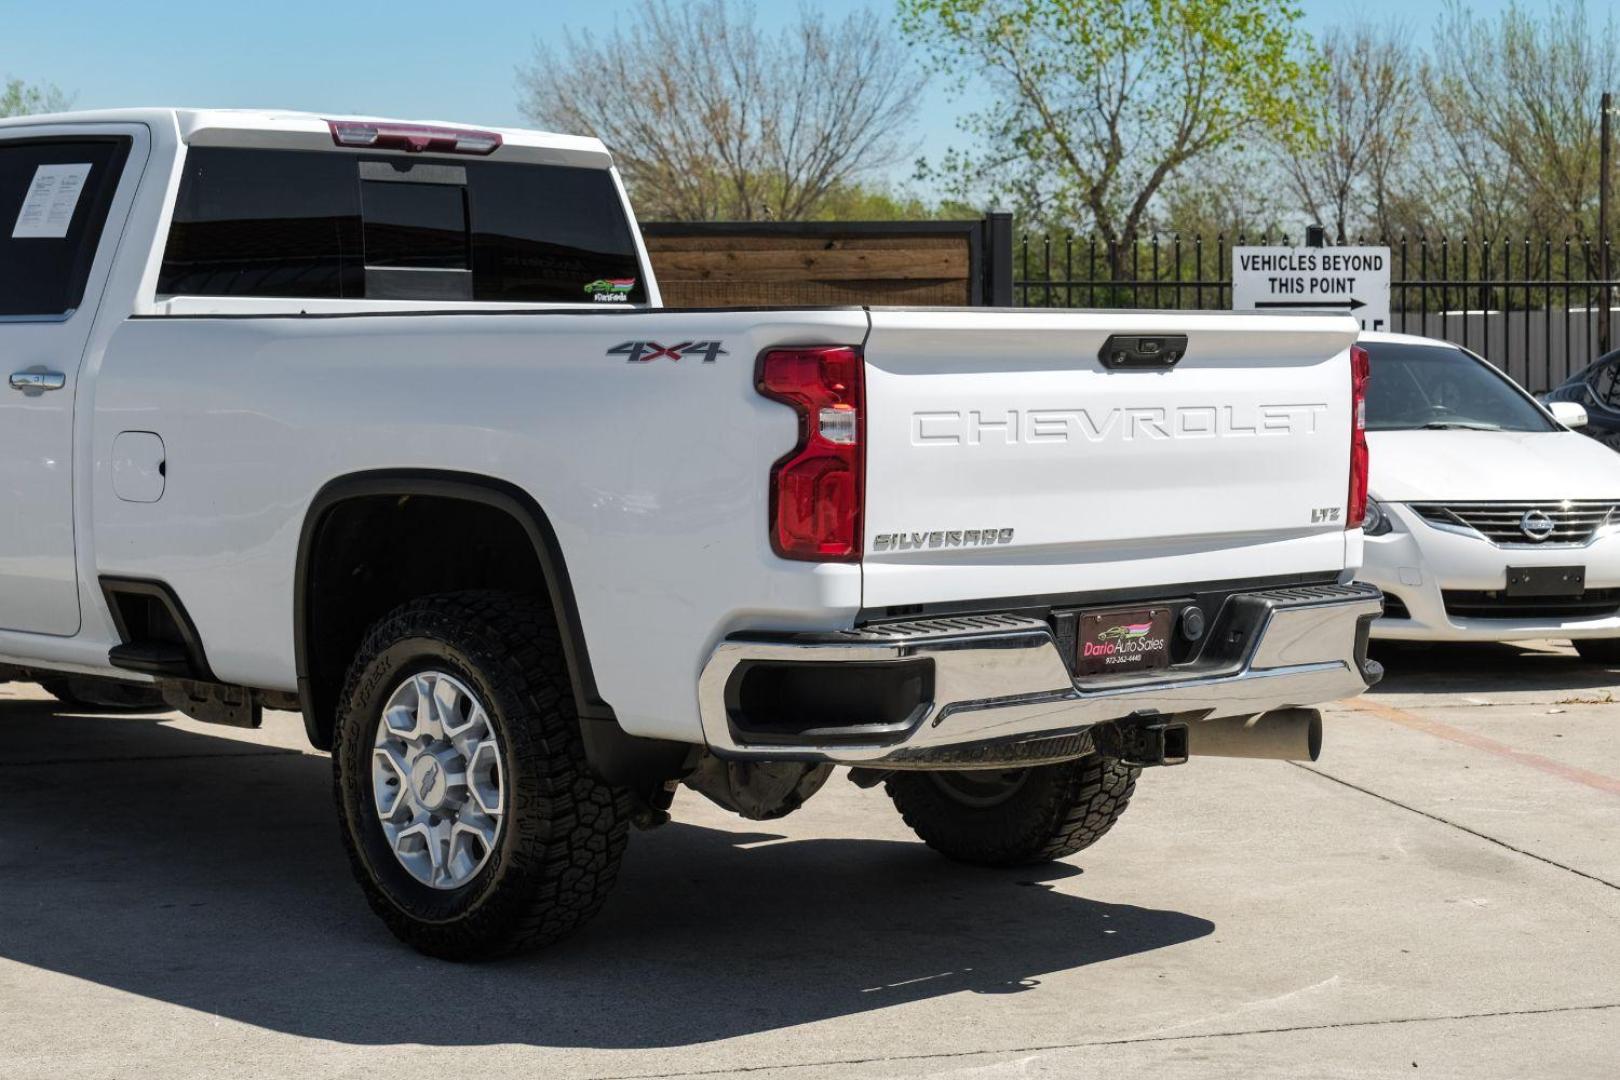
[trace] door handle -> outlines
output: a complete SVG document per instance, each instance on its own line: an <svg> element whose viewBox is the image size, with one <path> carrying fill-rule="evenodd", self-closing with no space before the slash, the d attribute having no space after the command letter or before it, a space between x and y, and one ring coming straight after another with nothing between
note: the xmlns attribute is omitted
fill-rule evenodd
<svg viewBox="0 0 1620 1080"><path fill-rule="evenodd" d="M23 371L10 374L9 382L12 388L26 392L39 392L62 389L65 384L65 375L59 372L41 371Z"/></svg>

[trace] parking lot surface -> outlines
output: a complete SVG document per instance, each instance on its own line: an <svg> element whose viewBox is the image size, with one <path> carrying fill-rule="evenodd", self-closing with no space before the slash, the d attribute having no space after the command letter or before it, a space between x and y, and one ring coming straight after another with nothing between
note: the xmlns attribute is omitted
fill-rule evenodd
<svg viewBox="0 0 1620 1080"><path fill-rule="evenodd" d="M1374 695L1332 708L1319 764L1209 760L1144 773L1134 806L1101 844L1053 867L997 873L954 867L916 842L882 795L837 778L801 812L780 822L746 823L683 791L673 825L634 837L614 898L587 931L547 952L480 967L420 958L390 938L350 880L332 815L328 758L305 748L299 719L274 712L258 732L207 726L179 718L66 712L23 683L0 688L0 1077L519 1077L555 1080L743 1075L798 1080L931 1076L1614 1077L1620 1059L1620 674L1581 663L1568 648L1551 643L1380 651L1392 674Z"/></svg>

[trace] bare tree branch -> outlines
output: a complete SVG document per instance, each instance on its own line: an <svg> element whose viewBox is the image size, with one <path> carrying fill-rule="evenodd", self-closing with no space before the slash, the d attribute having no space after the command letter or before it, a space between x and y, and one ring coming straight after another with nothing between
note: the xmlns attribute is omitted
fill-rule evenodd
<svg viewBox="0 0 1620 1080"><path fill-rule="evenodd" d="M1421 115L1417 64L1398 25L1377 29L1362 24L1346 32L1331 32L1321 45L1328 80L1325 92L1314 104L1312 120L1316 137L1310 145L1293 148L1278 146L1277 155L1295 196L1312 219L1329 225L1337 236L1346 237L1356 227L1371 223L1380 234L1388 228L1389 183L1392 172L1408 159Z"/></svg>
<svg viewBox="0 0 1620 1080"><path fill-rule="evenodd" d="M1438 27L1433 57L1422 69L1421 84L1440 152L1414 171L1413 183L1428 217L1483 236L1505 236L1509 229L1552 236L1587 236L1594 230L1597 186L1599 94L1620 81L1620 49L1613 15L1595 27L1580 0L1562 0L1538 20L1513 3L1494 20L1482 19L1455 3Z"/></svg>
<svg viewBox="0 0 1620 1080"><path fill-rule="evenodd" d="M858 12L835 24L807 5L795 25L772 37L758 26L752 6L719 0L642 0L630 28L605 35L565 34L559 48L537 45L532 62L519 70L520 106L533 121L559 129L599 136L611 148L641 211L647 216L684 220L805 219L833 193L912 156L916 148L906 135L916 114L925 82L886 23L872 12Z"/></svg>

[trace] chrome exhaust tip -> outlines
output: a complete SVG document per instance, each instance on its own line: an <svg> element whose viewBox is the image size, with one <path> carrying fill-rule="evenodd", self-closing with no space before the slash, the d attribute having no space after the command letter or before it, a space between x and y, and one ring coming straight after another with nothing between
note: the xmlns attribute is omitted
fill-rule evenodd
<svg viewBox="0 0 1620 1080"><path fill-rule="evenodd" d="M1322 740L1322 724L1320 710L1296 707L1279 709L1249 717L1230 717L1191 723L1188 728L1188 751L1192 756L1221 757L1314 762L1319 759Z"/></svg>

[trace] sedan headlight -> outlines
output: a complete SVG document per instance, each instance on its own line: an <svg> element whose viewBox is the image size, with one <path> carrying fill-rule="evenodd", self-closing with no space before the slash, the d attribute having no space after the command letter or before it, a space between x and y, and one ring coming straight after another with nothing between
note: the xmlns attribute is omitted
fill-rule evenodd
<svg viewBox="0 0 1620 1080"><path fill-rule="evenodd" d="M1366 512L1363 525L1363 531L1366 536L1380 536L1390 533L1394 527L1391 517L1376 500L1369 499L1366 506Z"/></svg>

